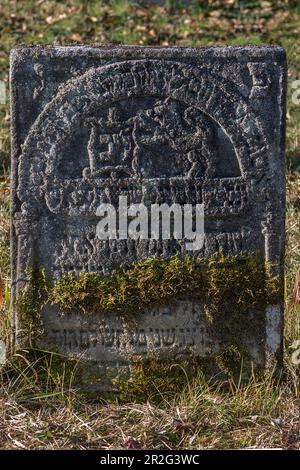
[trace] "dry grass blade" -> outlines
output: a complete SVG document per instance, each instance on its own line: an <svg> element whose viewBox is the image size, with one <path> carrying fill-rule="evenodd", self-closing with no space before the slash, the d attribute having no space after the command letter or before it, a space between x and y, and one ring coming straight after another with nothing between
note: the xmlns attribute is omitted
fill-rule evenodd
<svg viewBox="0 0 300 470"><path fill-rule="evenodd" d="M300 265L296 273L295 278L294 284L291 295L289 299L288 308L288 310L290 310L300 302Z"/></svg>
<svg viewBox="0 0 300 470"><path fill-rule="evenodd" d="M0 271L0 312L1 312L4 305L5 293L5 288L2 276Z"/></svg>

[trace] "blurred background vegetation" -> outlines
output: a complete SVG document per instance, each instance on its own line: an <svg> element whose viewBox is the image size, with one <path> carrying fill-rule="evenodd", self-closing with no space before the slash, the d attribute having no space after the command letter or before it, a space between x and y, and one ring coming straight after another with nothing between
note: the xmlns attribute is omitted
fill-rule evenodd
<svg viewBox="0 0 300 470"><path fill-rule="evenodd" d="M289 98L292 91L291 85L293 80L300 79L300 43L298 39L300 32L300 2L296 0L267 1L263 0L191 0L185 4L179 1L162 1L157 5L145 0L138 3L125 0L102 1L96 0L85 1L81 0L53 1L41 0L0 0L0 79L8 84L9 63L9 51L18 44L69 44L114 43L144 45L160 45L165 46L180 45L193 46L210 45L279 44L287 50L289 66ZM289 165L300 170L299 133L300 107L293 105L289 99L288 114L287 154ZM9 103L0 106L0 173L5 175L9 170Z"/></svg>

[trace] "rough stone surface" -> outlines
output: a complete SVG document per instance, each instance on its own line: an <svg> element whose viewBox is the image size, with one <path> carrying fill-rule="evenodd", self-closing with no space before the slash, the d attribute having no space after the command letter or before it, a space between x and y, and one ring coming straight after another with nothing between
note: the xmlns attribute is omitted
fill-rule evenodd
<svg viewBox="0 0 300 470"><path fill-rule="evenodd" d="M244 346L256 364L265 365L270 357L281 358L282 348L284 221L284 151L286 72L285 52L278 47L170 48L132 47L73 47L31 47L14 49L11 55L12 141L12 253L13 299L24 286L27 268L34 266L45 270L49 279L57 279L68 273L76 275L86 271L109 273L116 267L152 256L170 257L175 253L184 254L184 247L180 240L148 241L144 240L100 241L95 236L96 210L101 202L117 203L119 195L127 195L130 203L205 203L205 243L196 256L206 257L216 252L232 255L261 252L281 279L277 303L262 311L246 311L248 320L240 333ZM78 312L64 314L51 306L44 307L42 319L44 328L42 343L73 356L80 356L108 369L126 368L132 356L144 357L153 353L174 359L194 354L209 358L222 349L222 340L209 329L204 311L209 308L191 300L175 301L173 305L146 310L133 326L112 315L83 315ZM15 307L11 315L15 342L21 345L26 334ZM260 328L252 331L251 323L258 320Z"/></svg>

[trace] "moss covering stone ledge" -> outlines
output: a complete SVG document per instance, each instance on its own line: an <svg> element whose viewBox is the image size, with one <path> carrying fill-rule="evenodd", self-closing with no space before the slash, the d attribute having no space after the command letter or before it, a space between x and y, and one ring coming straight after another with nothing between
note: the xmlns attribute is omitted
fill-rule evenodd
<svg viewBox="0 0 300 470"><path fill-rule="evenodd" d="M209 303L211 314L217 313L221 305L229 304L233 310L261 308L266 305L278 302L278 277L268 277L268 266L259 254L247 254L236 257L227 257L223 255L215 255L210 258L198 260L189 256L181 259L177 256L167 260L159 258L151 258L135 263L128 270L118 269L108 276L97 273L84 273L78 277L67 275L53 283L48 281L44 273L28 273L29 280L27 287L18 295L17 308L22 318L28 320L37 316L45 303L51 303L63 311L79 311L85 314L100 312L116 314L120 316L131 317L148 307L167 304L176 299L182 300L194 298Z"/></svg>

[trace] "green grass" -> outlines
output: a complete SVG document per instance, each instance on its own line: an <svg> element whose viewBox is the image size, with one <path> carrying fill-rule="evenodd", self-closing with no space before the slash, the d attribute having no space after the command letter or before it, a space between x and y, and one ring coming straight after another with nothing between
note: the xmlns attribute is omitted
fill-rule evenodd
<svg viewBox="0 0 300 470"><path fill-rule="evenodd" d="M0 447L5 449L98 448L106 449L119 448L179 449L267 447L300 448L300 409L299 368L291 363L291 345L295 339L300 339L299 308L296 297L296 274L300 264L300 151L299 147L300 127L300 106L292 103L292 82L300 78L300 5L298 0L290 1L194 1L188 6L178 6L178 2L165 2L164 6L137 6L124 0L110 2L69 0L63 2L26 0L21 1L1 0L0 25L0 79L8 83L8 63L10 49L19 44L33 44L118 43L150 45L278 44L286 48L289 63L287 125L287 228L285 348L286 378L280 385L270 375L261 380L255 377L246 385L239 385L229 378L226 384L228 390L208 383L200 376L189 382L180 394L165 394L163 402L158 406L152 403L107 404L91 402L76 391L74 380L76 365L71 375L62 369L58 374L54 354L31 356L26 351L11 359L0 380ZM9 133L10 117L8 103L0 105L0 259L0 298L5 297L3 290L9 276L9 158L10 152ZM6 333L9 296L6 291L6 300L0 309L0 323Z"/></svg>

